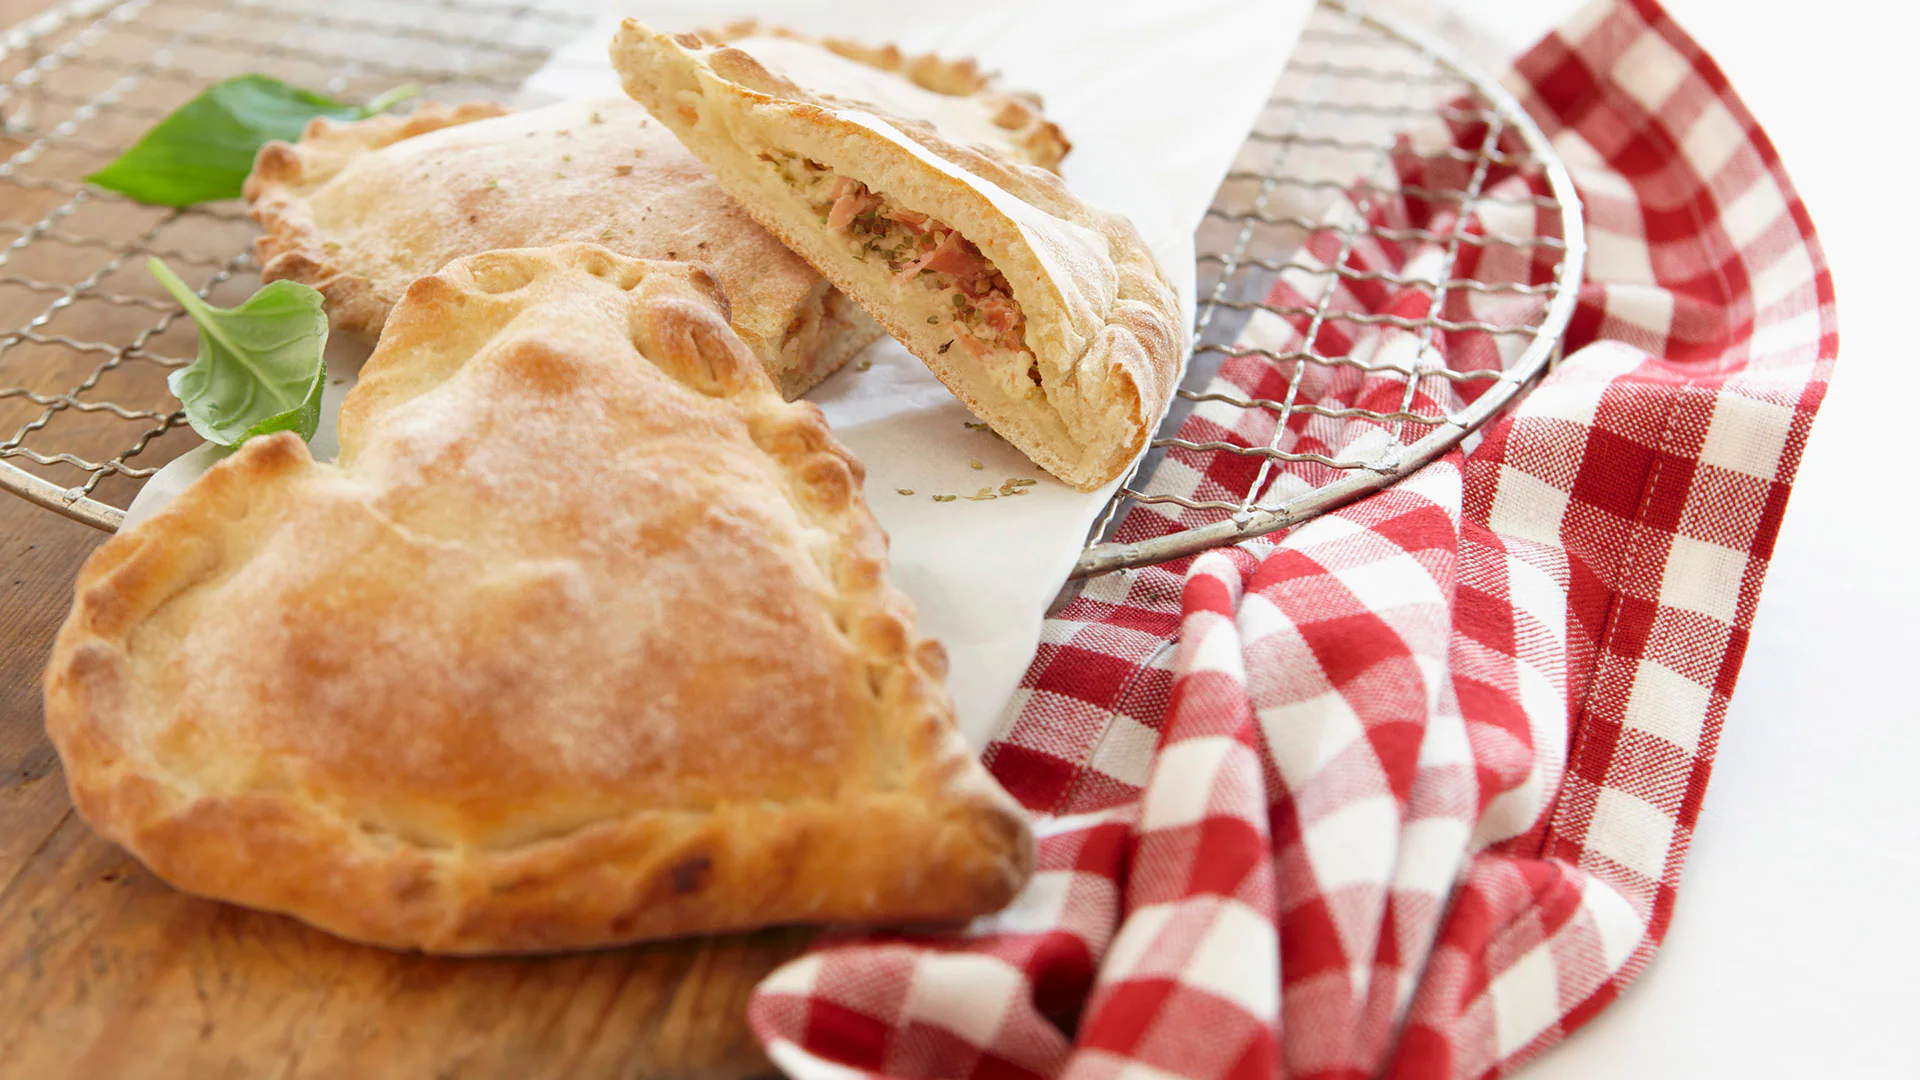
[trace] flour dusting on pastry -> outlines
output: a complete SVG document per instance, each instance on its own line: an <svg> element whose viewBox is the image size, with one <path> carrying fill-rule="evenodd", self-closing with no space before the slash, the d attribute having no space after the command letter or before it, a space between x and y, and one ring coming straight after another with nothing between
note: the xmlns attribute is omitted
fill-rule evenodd
<svg viewBox="0 0 1920 1080"><path fill-rule="evenodd" d="M425 105L407 117L382 116L354 122L316 121L296 144L273 143L264 148L245 187L252 214L264 227L255 249L265 278L298 280L321 290L336 328L375 336L408 284L459 257L489 250L575 241L595 242L632 257L695 262L712 268L732 301L734 327L791 399L805 392L882 333L869 317L738 208L675 138L633 101L622 98L563 103L516 114L494 104Z"/></svg>
<svg viewBox="0 0 1920 1080"><path fill-rule="evenodd" d="M298 916L354 940L447 953L548 951L785 923L963 920L1008 903L1030 870L1031 841L1023 818L954 731L939 647L916 636L910 604L887 583L885 541L861 494L862 471L809 403L787 403L732 330L715 281L698 267L628 260L594 245L472 255L410 285L340 415L340 462L320 465L291 433L254 438L151 518L107 541L86 565L46 675L47 723L81 815L180 889Z"/></svg>

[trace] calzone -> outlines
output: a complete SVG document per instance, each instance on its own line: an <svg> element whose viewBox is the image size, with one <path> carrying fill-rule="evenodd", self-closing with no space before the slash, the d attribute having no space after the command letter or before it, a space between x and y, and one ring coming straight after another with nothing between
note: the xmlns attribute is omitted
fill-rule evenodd
<svg viewBox="0 0 1920 1080"><path fill-rule="evenodd" d="M610 45L626 90L670 128L750 214L868 311L999 434L1063 480L1090 491L1119 476L1141 451L1165 410L1183 358L1184 336L1176 295L1130 221L1084 205L1053 172L1024 163L976 129L917 97L887 94L868 84L852 60L771 35L717 41L696 35L667 35L627 19Z"/></svg>
<svg viewBox="0 0 1920 1080"><path fill-rule="evenodd" d="M296 144L271 143L262 150L244 188L251 214L264 228L254 247L264 278L296 280L321 290L335 327L374 337L408 284L459 257L483 251L575 241L597 242L632 257L698 262L712 268L733 301L733 326L790 399L805 392L883 332L866 314L740 210L675 138L630 99L564 103L517 114L489 103L427 104L408 116L380 116L353 122L315 120Z"/></svg>
<svg viewBox="0 0 1920 1080"><path fill-rule="evenodd" d="M440 953L534 952L785 923L967 919L1008 903L1030 870L1031 838L1020 812L961 743L952 721L940 647L916 636L910 604L887 584L885 539L861 496L862 471L809 403L787 404L728 325L725 301L706 271L573 245L472 255L410 285L340 416L340 462L320 465L290 432L253 439L153 517L110 540L85 565L45 678L46 721L81 816L182 890L293 915L349 939Z"/></svg>

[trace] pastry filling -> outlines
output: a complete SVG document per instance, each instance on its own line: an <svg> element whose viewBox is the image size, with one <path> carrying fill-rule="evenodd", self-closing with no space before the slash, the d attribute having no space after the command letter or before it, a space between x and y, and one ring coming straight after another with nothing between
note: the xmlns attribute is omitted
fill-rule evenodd
<svg viewBox="0 0 1920 1080"><path fill-rule="evenodd" d="M1025 344L1025 317L1002 273L969 241L947 224L897 205L891 198L806 157L770 150L759 156L777 168L786 184L810 206L821 223L845 238L849 251L861 261L883 263L892 275L895 289L916 288L924 291L932 309L925 321L953 334L941 351L957 343L978 359L996 355L1009 362L1017 359L1035 386L1041 381L1036 360Z"/></svg>

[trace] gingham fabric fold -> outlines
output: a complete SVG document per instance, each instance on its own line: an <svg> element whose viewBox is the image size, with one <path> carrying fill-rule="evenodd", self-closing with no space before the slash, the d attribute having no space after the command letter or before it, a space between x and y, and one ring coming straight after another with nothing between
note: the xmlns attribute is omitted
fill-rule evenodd
<svg viewBox="0 0 1920 1080"><path fill-rule="evenodd" d="M1510 83L1572 167L1586 205L1592 253L1565 360L1516 411L1406 483L1284 535L1149 570L1100 578L1053 621L987 763L1039 821L1039 873L1011 909L953 935L829 941L769 977L748 1016L776 1064L798 1077L1446 1077L1505 1073L1605 1007L1661 942L1791 478L1837 350L1831 282L1809 220L1769 145L1709 59L1651 3L1604 0L1518 60ZM1200 407L1182 430L1188 438L1344 454L1382 438L1377 422L1353 415L1304 417L1277 434L1268 418ZM1448 218L1450 202L1380 205L1358 197L1346 211L1435 231L1535 232L1525 180L1495 173L1485 183L1504 200L1464 223ZM1221 453L1174 455L1154 482L1202 499L1244 491L1257 461ZM1444 272L1445 252L1342 246L1335 230L1309 241L1310 257L1411 278ZM1302 398L1391 412L1401 383L1313 370ZM1334 299L1344 309L1426 314L1426 292L1347 275ZM1315 336L1317 352L1415 365L1423 344L1387 326L1378 337ZM1223 363L1220 387L1272 397L1293 371L1254 351ZM1463 243L1455 273L1525 283L1544 280L1546 256L1492 265ZM1248 325L1246 345L1275 352L1300 347L1307 326L1277 318ZM1409 134L1409 151L1484 141L1485 127L1435 125ZM1530 294L1457 292L1444 299L1458 322ZM1310 303L1332 275L1294 272L1275 286L1276 304ZM1459 188L1446 160L1409 152L1408 181ZM1502 340L1439 341L1452 356L1497 365ZM1134 538L1178 527L1147 505L1122 526ZM1443 406L1472 385L1426 376L1418 393ZM1316 483L1311 464L1272 482Z"/></svg>

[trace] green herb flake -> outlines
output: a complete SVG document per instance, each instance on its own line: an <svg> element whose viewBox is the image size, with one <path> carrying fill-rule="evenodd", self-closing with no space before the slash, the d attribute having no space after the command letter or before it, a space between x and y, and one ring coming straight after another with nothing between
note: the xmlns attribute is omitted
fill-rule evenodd
<svg viewBox="0 0 1920 1080"><path fill-rule="evenodd" d="M970 468L977 471L985 469L983 463L976 459L970 459L969 464Z"/></svg>
<svg viewBox="0 0 1920 1080"><path fill-rule="evenodd" d="M859 372L864 372L870 370L873 365L872 359L863 358L856 363L855 370Z"/></svg>
<svg viewBox="0 0 1920 1080"><path fill-rule="evenodd" d="M958 496L951 494L937 494L932 496L934 502L951 502L956 500Z"/></svg>
<svg viewBox="0 0 1920 1080"><path fill-rule="evenodd" d="M89 182L147 204L178 207L239 197L258 151L270 141L297 141L310 120L322 117L349 122L370 117L418 94L418 87L405 86L386 92L364 106L351 105L295 87L265 75L247 74L217 82L171 113L111 163L86 178Z"/></svg>
<svg viewBox="0 0 1920 1080"><path fill-rule="evenodd" d="M219 308L208 304L158 259L149 259L148 269L193 320L199 331L199 351L195 362L170 374L168 388L181 401L190 426L206 440L225 446L236 446L257 435L289 429L310 440L317 427L326 373L324 354L329 327L320 293L288 279L269 283L236 308Z"/></svg>
<svg viewBox="0 0 1920 1080"><path fill-rule="evenodd" d="M896 488L897 493L903 496L911 496L915 494L914 489L904 488Z"/></svg>
<svg viewBox="0 0 1920 1080"><path fill-rule="evenodd" d="M940 318L937 316L930 316L925 320L928 325L936 325L940 322Z"/></svg>
<svg viewBox="0 0 1920 1080"><path fill-rule="evenodd" d="M499 180L496 178L488 178L483 185L486 189L497 189L499 186Z"/></svg>
<svg viewBox="0 0 1920 1080"><path fill-rule="evenodd" d="M988 431L991 426L984 422L970 422L962 422L966 428L971 430L984 431Z"/></svg>

